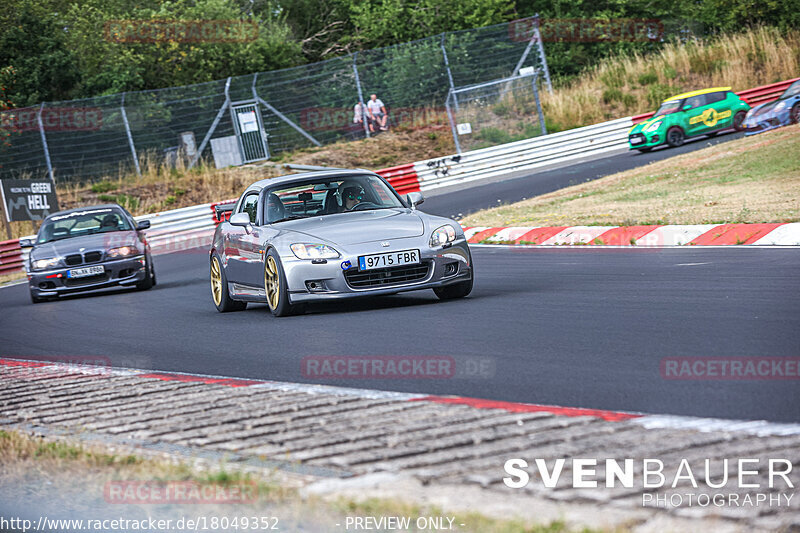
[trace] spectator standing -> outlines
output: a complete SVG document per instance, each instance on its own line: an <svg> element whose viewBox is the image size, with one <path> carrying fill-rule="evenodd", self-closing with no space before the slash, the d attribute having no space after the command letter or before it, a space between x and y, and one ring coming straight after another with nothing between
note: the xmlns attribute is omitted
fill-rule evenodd
<svg viewBox="0 0 800 533"><path fill-rule="evenodd" d="M378 99L376 94L371 94L370 100L367 104L367 109L370 119L370 131L375 132L375 126L379 127L381 131L385 131L389 128L386 127L387 119L387 112L384 103L379 99Z"/></svg>

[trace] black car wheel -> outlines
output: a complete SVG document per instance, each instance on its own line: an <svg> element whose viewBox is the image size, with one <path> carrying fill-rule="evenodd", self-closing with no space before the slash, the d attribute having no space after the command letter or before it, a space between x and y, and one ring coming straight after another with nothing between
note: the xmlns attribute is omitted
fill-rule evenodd
<svg viewBox="0 0 800 533"><path fill-rule="evenodd" d="M798 103L795 103L790 112L790 121L794 124L800 123L800 102L796 102Z"/></svg>
<svg viewBox="0 0 800 533"><path fill-rule="evenodd" d="M744 111L738 111L734 116L733 123L733 127L737 132L742 131L745 129L742 125L746 117L747 113Z"/></svg>
<svg viewBox="0 0 800 533"><path fill-rule="evenodd" d="M475 269L472 261L471 252L469 255L469 261L471 269L471 275L469 280L442 287L434 288L434 292L439 299L443 300L461 298L468 296L471 292L473 288L474 282Z"/></svg>
<svg viewBox="0 0 800 533"><path fill-rule="evenodd" d="M279 256L275 249L271 248L267 254L264 263L264 286L268 307L272 314L277 317L290 316L295 310L289 301L288 294L288 288L284 271L283 270Z"/></svg>
<svg viewBox="0 0 800 533"><path fill-rule="evenodd" d="M685 139L685 135L682 129L678 127L673 127L668 130L667 135L667 143L672 147L678 147L683 144Z"/></svg>
<svg viewBox="0 0 800 533"><path fill-rule="evenodd" d="M156 284L154 266L151 257L147 254L145 265L146 275L145 279L141 281L136 284L136 288L139 290L148 290L152 288Z"/></svg>
<svg viewBox="0 0 800 533"><path fill-rule="evenodd" d="M218 255L214 253L211 258L210 265L210 281L212 297L212 301L219 312L223 313L227 312L244 310L248 306L246 302L237 301L230 298L226 276Z"/></svg>

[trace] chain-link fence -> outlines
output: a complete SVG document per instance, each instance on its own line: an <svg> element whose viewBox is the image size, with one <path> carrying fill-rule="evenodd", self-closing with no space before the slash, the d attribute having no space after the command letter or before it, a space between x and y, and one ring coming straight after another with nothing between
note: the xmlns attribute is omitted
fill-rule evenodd
<svg viewBox="0 0 800 533"><path fill-rule="evenodd" d="M385 48L363 51L321 62L201 84L62 102L47 102L38 107L3 112L2 127L10 134L0 150L0 177L54 175L57 180L88 180L120 172L139 172L142 160L160 161L183 156L191 165L200 158L210 160L215 139L236 138L240 151L245 149L241 137L244 113L237 113L237 106L257 104L258 127L262 129L266 149L255 151L263 155L372 135L364 123L354 122L356 103L368 101L370 94L377 94L388 110L389 127L419 126L434 116L444 120L443 106L452 89L517 75L523 67L541 68L544 56L536 39L520 39L513 23L443 34Z"/></svg>

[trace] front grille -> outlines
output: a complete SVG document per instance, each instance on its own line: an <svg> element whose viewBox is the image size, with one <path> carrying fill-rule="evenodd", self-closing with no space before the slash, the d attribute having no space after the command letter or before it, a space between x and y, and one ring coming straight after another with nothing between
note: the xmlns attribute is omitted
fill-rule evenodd
<svg viewBox="0 0 800 533"><path fill-rule="evenodd" d="M82 255L80 254L75 254L69 255L65 257L65 262L67 266L74 266L79 265L85 263L90 263L99 262L102 258L102 252L98 251L90 251L92 252L87 252Z"/></svg>
<svg viewBox="0 0 800 533"><path fill-rule="evenodd" d="M361 271L357 269L350 269L344 273L346 282L350 287L357 288L364 288L385 287L406 284L424 280L428 275L430 267L430 262L420 264Z"/></svg>

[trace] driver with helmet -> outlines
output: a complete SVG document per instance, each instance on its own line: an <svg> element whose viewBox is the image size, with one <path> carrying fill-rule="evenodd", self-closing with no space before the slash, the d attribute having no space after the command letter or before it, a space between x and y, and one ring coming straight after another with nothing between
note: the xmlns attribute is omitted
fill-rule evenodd
<svg viewBox="0 0 800 533"><path fill-rule="evenodd" d="M365 195L363 187L359 185L349 185L342 190L342 200L344 211L351 211L356 206L364 201Z"/></svg>

